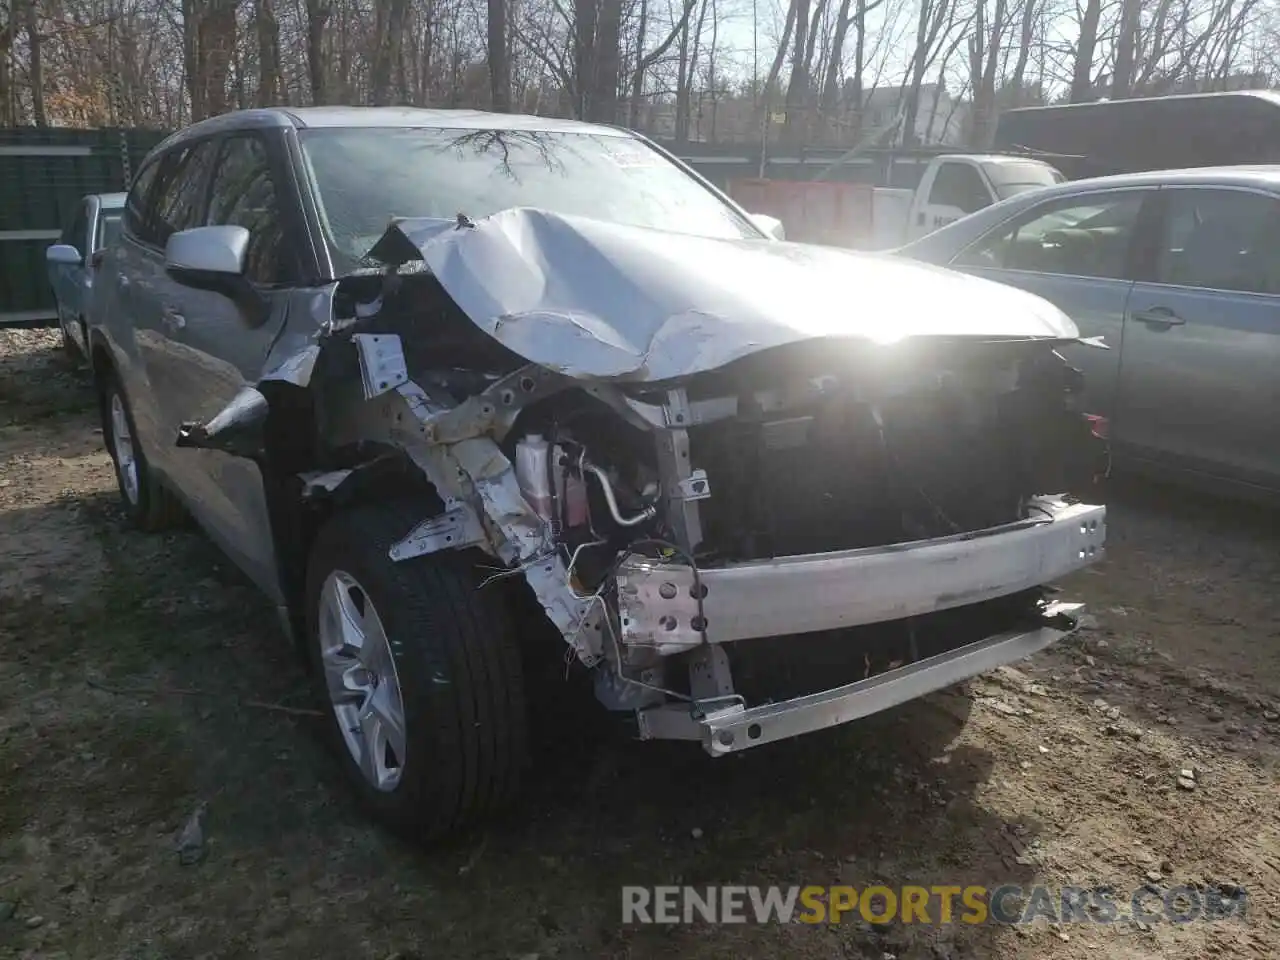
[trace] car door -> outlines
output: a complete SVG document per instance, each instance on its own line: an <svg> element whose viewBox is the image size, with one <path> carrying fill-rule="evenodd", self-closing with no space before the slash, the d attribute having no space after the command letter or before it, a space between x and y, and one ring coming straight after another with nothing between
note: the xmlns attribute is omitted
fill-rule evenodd
<svg viewBox="0 0 1280 960"><path fill-rule="evenodd" d="M1110 349L1104 350L1081 345L1063 348L1064 355L1085 374L1084 402L1089 413L1116 416L1115 390L1124 346L1124 319L1132 284L1130 268L1137 229L1145 207L1158 192L1152 188L1106 190L1060 196L1036 205L973 242L951 262L953 267L1027 290L1049 300L1071 317L1084 337L1102 337ZM1119 425L1113 424L1112 438L1118 440Z"/></svg>
<svg viewBox="0 0 1280 960"><path fill-rule="evenodd" d="M134 421L135 438L150 469L164 476L170 471L170 438L152 381L152 375L163 366L157 362L163 347L158 315L158 302L153 292L157 276L162 270L162 249L152 200L174 176L187 152L184 146L149 155L135 177L126 198L118 244L104 252L92 305L91 325L105 335L112 348L114 373L127 396Z"/></svg>
<svg viewBox="0 0 1280 960"><path fill-rule="evenodd" d="M966 161L945 161L940 164L923 205L916 213L910 234L913 238L922 236L991 204L991 192L976 166Z"/></svg>
<svg viewBox="0 0 1280 960"><path fill-rule="evenodd" d="M297 243L286 243L282 200L276 184L291 182L283 173L284 156L274 153L266 136L256 133L229 134L218 142L207 187L196 221L201 225L239 225L249 230L250 240L245 257L245 273L262 299L262 310L248 310L221 292L184 286L170 278L161 287L160 305L167 341L165 382L174 387L164 402L175 412L175 437L178 423L204 424L216 417L246 387L255 386L261 377L268 352L283 323L288 287L298 279ZM261 472L256 462L215 449L182 448L175 455L183 482L202 494L193 508L210 534L251 578L277 601L281 596L276 572L275 553Z"/></svg>
<svg viewBox="0 0 1280 960"><path fill-rule="evenodd" d="M1151 271L1136 284L1130 297L1120 389L1126 435L1136 453L1201 472L1280 488L1280 198L1260 191L1227 187L1165 186Z"/></svg>

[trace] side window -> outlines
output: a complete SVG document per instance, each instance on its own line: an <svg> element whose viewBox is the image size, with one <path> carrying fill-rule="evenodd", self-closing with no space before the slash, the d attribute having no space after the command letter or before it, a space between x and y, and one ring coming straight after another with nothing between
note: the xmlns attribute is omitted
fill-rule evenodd
<svg viewBox="0 0 1280 960"><path fill-rule="evenodd" d="M60 238L60 243L72 245L77 248L84 257L90 252L83 249L84 248L88 226L87 207L87 201L81 200L77 205L70 221L64 229Z"/></svg>
<svg viewBox="0 0 1280 960"><path fill-rule="evenodd" d="M282 255L283 228L266 145L257 135L231 136L224 143L211 186L207 223L211 225L236 225L245 227L251 235L246 255L246 275L254 282L268 285L289 280L288 261Z"/></svg>
<svg viewBox="0 0 1280 960"><path fill-rule="evenodd" d="M947 162L940 166L929 194L928 204L957 207L967 214L972 213L989 205L990 197L979 173L975 168L967 164L952 162Z"/></svg>
<svg viewBox="0 0 1280 960"><path fill-rule="evenodd" d="M953 261L956 266L981 267L1100 278L1124 278L1126 271L1130 246L1146 191L1100 194L1087 197L1070 198L1038 207L1010 225L1004 224L966 249Z"/></svg>
<svg viewBox="0 0 1280 960"><path fill-rule="evenodd" d="M1165 214L1156 267L1156 282L1209 289L1280 295L1280 203L1252 192L1208 189L1170 189L1167 193Z"/></svg>
<svg viewBox="0 0 1280 960"><path fill-rule="evenodd" d="M161 163L164 157L153 159L142 168L135 177L127 197L122 220L124 230L138 239L147 242L145 234L146 204L149 191L154 182Z"/></svg>
<svg viewBox="0 0 1280 960"><path fill-rule="evenodd" d="M205 216L208 174L217 152L217 142L206 140L176 152L165 158L151 192L148 207L149 212L148 225L152 243L163 247L172 233L201 224Z"/></svg>

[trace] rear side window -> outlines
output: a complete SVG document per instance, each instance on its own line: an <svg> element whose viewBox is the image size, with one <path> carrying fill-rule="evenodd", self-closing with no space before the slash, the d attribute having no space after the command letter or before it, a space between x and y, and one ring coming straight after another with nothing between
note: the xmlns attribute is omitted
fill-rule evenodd
<svg viewBox="0 0 1280 960"><path fill-rule="evenodd" d="M930 205L957 207L965 213L972 213L989 205L991 201L987 190L977 170L968 164L950 162L941 164L931 188L928 201Z"/></svg>
<svg viewBox="0 0 1280 960"><path fill-rule="evenodd" d="M1271 294L1280 293L1280 202L1255 193L1243 191L1202 189L1168 190L1163 228L1156 267L1156 282L1206 289Z"/></svg>
<svg viewBox="0 0 1280 960"><path fill-rule="evenodd" d="M211 187L207 223L211 225L236 225L245 227L251 235L246 255L246 275L255 282L266 285L284 282L292 279L286 265L290 261L282 255L282 223L278 199L265 142L255 135L228 137L219 156Z"/></svg>
<svg viewBox="0 0 1280 960"><path fill-rule="evenodd" d="M1126 274L1131 243L1146 191L1131 191L1069 198L1035 208L1010 225L1006 223L970 246L955 259L955 265L1099 278L1123 278Z"/></svg>

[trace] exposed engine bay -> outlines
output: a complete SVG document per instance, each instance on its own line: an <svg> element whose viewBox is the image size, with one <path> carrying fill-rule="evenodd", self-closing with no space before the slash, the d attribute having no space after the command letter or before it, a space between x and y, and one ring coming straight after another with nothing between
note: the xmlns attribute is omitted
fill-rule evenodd
<svg viewBox="0 0 1280 960"><path fill-rule="evenodd" d="M574 657L593 674L597 698L609 709L633 714L640 737L699 739L711 753L728 752L865 715L1043 647L1072 629L1078 605L1053 603L1043 589L1050 580L1099 558L1105 534L1105 509L1084 503L1105 454L1080 406L1081 377L1055 349L1069 337L924 335L885 342L842 336L794 336L758 349L731 347L724 362L692 363L680 376L606 375L536 361L504 336L533 314L505 314L485 325L465 309L467 293L423 245L429 271L403 267L414 247L404 236L381 245L391 267L340 283L332 322L311 358L307 399L320 439L285 439L275 458L302 478L304 500L322 507L392 460L422 479L423 517L390 552L400 563L443 551L476 550L496 561L495 578L522 578ZM590 321L542 310L535 320L579 337ZM706 333L688 346L707 353ZM670 353L663 369L680 369Z"/></svg>

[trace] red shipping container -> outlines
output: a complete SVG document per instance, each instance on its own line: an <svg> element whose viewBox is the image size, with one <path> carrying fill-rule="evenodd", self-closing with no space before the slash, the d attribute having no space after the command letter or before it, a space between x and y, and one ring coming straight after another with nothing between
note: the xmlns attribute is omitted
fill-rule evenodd
<svg viewBox="0 0 1280 960"><path fill-rule="evenodd" d="M791 181L746 178L729 181L729 195L749 212L770 215L782 221L788 240L855 248L870 246L873 235L873 187L867 185L814 181Z"/></svg>

